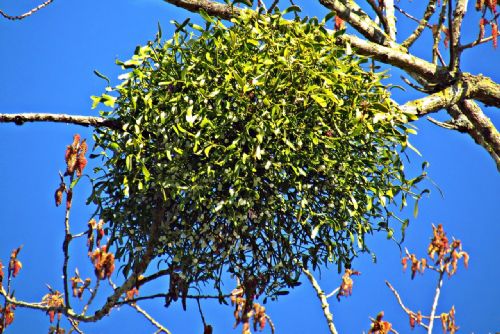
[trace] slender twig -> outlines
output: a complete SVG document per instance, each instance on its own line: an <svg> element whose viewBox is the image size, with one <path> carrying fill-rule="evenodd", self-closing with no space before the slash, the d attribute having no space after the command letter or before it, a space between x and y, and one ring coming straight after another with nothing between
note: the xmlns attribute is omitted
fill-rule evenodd
<svg viewBox="0 0 500 334"><path fill-rule="evenodd" d="M88 309L92 303L96 296L99 289L100 283L100 281L97 277L96 279L96 283L94 287L91 291L91 294L88 300L84 306L82 310L81 315L85 315Z"/></svg>
<svg viewBox="0 0 500 334"><path fill-rule="evenodd" d="M52 0L48 0L36 7L21 15L13 16L6 14L4 11L0 10L0 15L1 15L5 18L11 20L21 20L25 18L30 16L41 9L47 6L54 1Z"/></svg>
<svg viewBox="0 0 500 334"><path fill-rule="evenodd" d="M339 291L340 289L339 287L335 289L332 292L327 295L326 296L327 299L332 297L336 295Z"/></svg>
<svg viewBox="0 0 500 334"><path fill-rule="evenodd" d="M389 34L389 31L387 19L385 15L383 13L382 8L374 1L376 0L366 0L369 4L373 10L376 14L386 33Z"/></svg>
<svg viewBox="0 0 500 334"><path fill-rule="evenodd" d="M388 287L393 293L397 300L400 306L404 311L406 313L411 316L415 314L415 312L411 311L409 308L404 305L402 299L396 289L387 281L385 281L385 282ZM418 324L426 329L429 327L426 324L422 323ZM430 318L427 316L421 316L424 318Z"/></svg>
<svg viewBox="0 0 500 334"><path fill-rule="evenodd" d="M14 123L18 125L22 125L29 122L54 122L67 123L84 126L103 127L107 127L113 129L121 129L121 125L118 121L101 117L76 115L41 113L21 113L19 114L0 114L0 123Z"/></svg>
<svg viewBox="0 0 500 334"><path fill-rule="evenodd" d="M458 48L461 50L462 50L474 47L477 45L489 42L490 41L493 39L493 36L488 36L490 37L482 38L482 39L479 37L474 41L464 45L462 45Z"/></svg>
<svg viewBox="0 0 500 334"><path fill-rule="evenodd" d="M409 48L421 35L425 27L432 28L432 26L428 23L430 19L435 12L436 8L437 0L430 0L425 11L423 16L421 20L416 19L407 13L397 6L394 7L406 16L418 22L418 26L416 27L414 31L402 44L403 47Z"/></svg>
<svg viewBox="0 0 500 334"><path fill-rule="evenodd" d="M72 239L72 236L70 230L70 211L72 203L71 196L72 198L72 190L71 185L70 188L66 190L67 201L64 221L65 231L65 235L63 243L63 254L64 258L63 267L63 284L64 292L65 304L67 308L71 308L70 303L68 275L69 249L69 245ZM60 172L61 183L64 183L63 175ZM72 184L73 179L73 175L70 175L70 185Z"/></svg>
<svg viewBox="0 0 500 334"><path fill-rule="evenodd" d="M445 271L443 270L442 269L439 276L435 294L431 310L427 334L432 334L435 316L437 309L438 302L441 290L443 283L443 279Z"/></svg>
<svg viewBox="0 0 500 334"><path fill-rule="evenodd" d="M274 0L274 1L269 8L267 12L270 13L275 9L278 4L280 0Z"/></svg>
<svg viewBox="0 0 500 334"><path fill-rule="evenodd" d="M158 328L157 334L163 332L169 334L171 334L171 332L163 326L150 315L135 302L130 299L125 299L125 304L133 308L139 313L142 315L156 327ZM110 278L108 278L108 282L113 289L116 289L117 287Z"/></svg>
<svg viewBox="0 0 500 334"><path fill-rule="evenodd" d="M202 322L205 329L207 326L207 324L202 310L201 303L199 299L196 299L196 300L198 307L199 313L201 317Z"/></svg>
<svg viewBox="0 0 500 334"><path fill-rule="evenodd" d="M452 1L448 0L448 9L447 13L448 19L448 26L449 44L450 42L449 48L449 52L450 56L448 68L450 72L453 72L456 67L458 63L458 58L456 54L456 45L454 45L454 43L457 38L458 41L458 36L456 36L455 31L455 27L453 23L452 12L453 14L453 8Z"/></svg>
<svg viewBox="0 0 500 334"><path fill-rule="evenodd" d="M72 319L68 319L68 320L70 323L72 327L69 332L70 334L72 331L73 330L80 334L84 334L83 331L80 330L78 326L79 323L76 321Z"/></svg>
<svg viewBox="0 0 500 334"><path fill-rule="evenodd" d="M439 17L437 25L433 26L433 43L432 54L433 58L432 60L433 64L437 64L437 59L439 51L439 44L441 36L441 32L445 19L446 11L446 7L444 3L443 3ZM445 1L447 0L442 0Z"/></svg>
<svg viewBox="0 0 500 334"><path fill-rule="evenodd" d="M310 271L303 267L300 267L308 279L315 291L321 303L321 306L331 334L338 334L333 321L333 316L330 311L328 302L326 296L324 292Z"/></svg>
<svg viewBox="0 0 500 334"><path fill-rule="evenodd" d="M275 332L275 326L272 320L268 314L266 314L264 315L268 322L271 330L271 333L274 334Z"/></svg>
<svg viewBox="0 0 500 334"><path fill-rule="evenodd" d="M163 326L150 315L143 309L138 305L134 303L135 304L129 304L129 306L133 308L139 313L142 315L156 327L158 328L158 332L157 330L156 333L160 333L163 332L168 334L172 334L171 333L168 329Z"/></svg>
<svg viewBox="0 0 500 334"><path fill-rule="evenodd" d="M122 301L118 301L117 300L116 305L121 305L126 304L130 302L136 302L144 300L148 300L160 298L164 298L168 296L168 293L157 293L159 294L155 294L144 296L142 296ZM228 294L226 295L221 295L223 296L215 295L188 295L187 294L186 299L194 299L198 300L207 299L213 299L228 298L232 295Z"/></svg>

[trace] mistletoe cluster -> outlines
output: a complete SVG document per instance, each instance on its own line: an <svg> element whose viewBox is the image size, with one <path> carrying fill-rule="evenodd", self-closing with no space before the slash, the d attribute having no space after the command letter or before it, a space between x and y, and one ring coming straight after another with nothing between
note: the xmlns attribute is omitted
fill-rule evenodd
<svg viewBox="0 0 500 334"><path fill-rule="evenodd" d="M244 12L227 27L202 12L206 25L178 24L172 39L162 42L160 31L155 41L137 48L133 58L119 64L129 71L121 76L123 83L93 100L114 108L103 114L123 125L120 129L99 129L95 137L97 149L104 161L91 198L97 204L100 217L110 223L111 242L117 246L116 257L125 263L123 270L126 276L146 256L152 256L185 286L191 287L210 282L220 292L222 275L227 271L238 278L250 296L262 293L271 296L287 293L280 289L297 285L302 266L308 268L331 262L347 267L359 251L366 251L365 235L376 229L392 234L389 224L396 204L406 205L406 199L422 176L412 179L406 177L399 152L409 147L408 134L413 131L406 124L411 117L396 108L381 80L383 75L362 69L367 60L351 55L349 51L335 44L336 35L329 33L318 20L288 21L279 13L268 15Z"/></svg>

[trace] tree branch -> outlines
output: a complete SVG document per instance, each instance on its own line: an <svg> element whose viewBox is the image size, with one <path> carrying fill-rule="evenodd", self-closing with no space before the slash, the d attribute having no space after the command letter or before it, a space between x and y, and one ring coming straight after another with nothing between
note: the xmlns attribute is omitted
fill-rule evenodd
<svg viewBox="0 0 500 334"><path fill-rule="evenodd" d="M469 92L468 98L476 100L482 102L487 106L492 106L500 108L500 84L496 83L491 78L481 75L473 75L469 73L462 73L462 79L468 87Z"/></svg>
<svg viewBox="0 0 500 334"><path fill-rule="evenodd" d="M328 302L324 292L310 271L303 267L300 267L310 282L316 292L318 297L320 300L324 315L328 324L329 328L331 334L338 334L333 321L333 316L330 311Z"/></svg>
<svg viewBox="0 0 500 334"><path fill-rule="evenodd" d="M52 0L48 0L36 7L21 15L13 16L6 14L4 11L0 10L0 15L1 15L5 18L11 20L21 20L25 18L30 16L41 9L47 6L54 1Z"/></svg>
<svg viewBox="0 0 500 334"><path fill-rule="evenodd" d="M474 140L479 145L486 149L495 162L499 171L500 171L500 134L489 118L485 115L481 109L474 101L469 100L465 100L459 103L458 107L453 107L448 111L454 116L458 113L463 114L470 124L470 127L465 130Z"/></svg>
<svg viewBox="0 0 500 334"><path fill-rule="evenodd" d="M416 27L414 31L402 44L403 47L408 48L420 37L423 31L428 25L429 20L435 12L436 8L437 0L430 0L424 13L423 17L419 22L418 26ZM398 6L397 9L401 11Z"/></svg>
<svg viewBox="0 0 500 334"><path fill-rule="evenodd" d="M374 1L376 0L366 0L373 10L377 16L381 23L385 33L388 34L389 32L388 24L386 16L383 13L382 8Z"/></svg>
<svg viewBox="0 0 500 334"><path fill-rule="evenodd" d="M28 122L53 122L68 123L81 126L106 127L113 129L121 129L121 125L118 121L101 117L60 114L36 113L22 113L18 114L0 114L0 123L14 123L18 125L22 125Z"/></svg>
<svg viewBox="0 0 500 334"><path fill-rule="evenodd" d="M394 8L395 10L394 0L384 0L384 5L386 9L386 17L388 24L389 36L391 40L396 41L396 36L397 32L396 21L395 13Z"/></svg>
<svg viewBox="0 0 500 334"><path fill-rule="evenodd" d="M387 46L393 46L394 42L390 40L389 36L384 33L378 26L354 1L338 0L318 0L322 5L331 10L336 12L339 17L350 24L355 29L371 42Z"/></svg>
<svg viewBox="0 0 500 334"><path fill-rule="evenodd" d="M466 97L466 88L460 81L456 84L448 87L440 91L420 99L410 101L401 106L401 109L407 113L415 114L420 117L432 113L436 112L442 109L451 107Z"/></svg>
<svg viewBox="0 0 500 334"><path fill-rule="evenodd" d="M439 277L433 302L431 310L428 328L428 334L432 334L433 327L435 316L437 310L437 306L441 290L443 283L443 279L444 271L441 271Z"/></svg>
<svg viewBox="0 0 500 334"><path fill-rule="evenodd" d="M228 20L232 17L237 13L238 13L239 9L233 6L219 3L215 1L205 0L163 0L166 2L185 9L192 12L199 12L201 8L206 11L210 15L218 17L224 19Z"/></svg>

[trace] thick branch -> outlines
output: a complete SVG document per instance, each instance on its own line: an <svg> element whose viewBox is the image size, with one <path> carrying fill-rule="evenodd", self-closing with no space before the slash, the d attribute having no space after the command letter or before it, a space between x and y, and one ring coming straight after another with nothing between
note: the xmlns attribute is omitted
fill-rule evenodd
<svg viewBox="0 0 500 334"><path fill-rule="evenodd" d="M22 125L27 122L54 122L67 123L84 126L103 127L107 127L113 129L120 129L121 127L120 123L115 120L92 116L85 116L62 114L33 113L21 113L19 114L0 114L0 123L14 123L18 125Z"/></svg>

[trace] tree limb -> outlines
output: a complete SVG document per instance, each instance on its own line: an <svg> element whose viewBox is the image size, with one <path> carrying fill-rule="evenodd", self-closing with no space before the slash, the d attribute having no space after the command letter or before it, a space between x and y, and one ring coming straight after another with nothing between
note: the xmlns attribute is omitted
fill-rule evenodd
<svg viewBox="0 0 500 334"><path fill-rule="evenodd" d="M14 123L18 125L22 125L28 122L45 122L68 123L81 126L106 127L113 129L121 129L121 125L118 121L101 117L76 115L60 114L36 113L21 113L19 114L0 114L0 123Z"/></svg>

